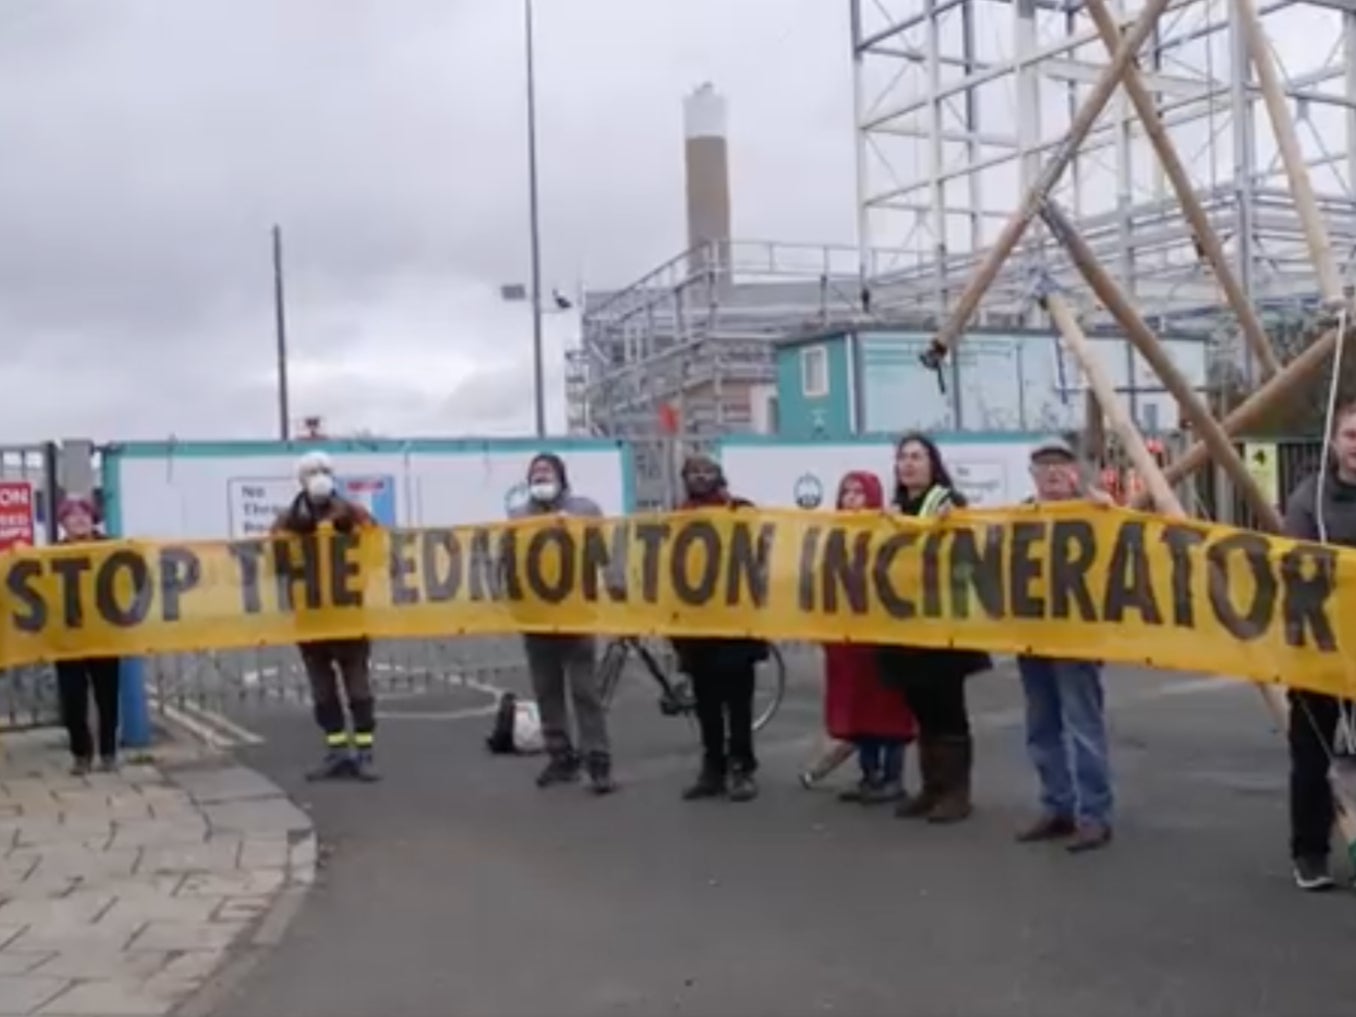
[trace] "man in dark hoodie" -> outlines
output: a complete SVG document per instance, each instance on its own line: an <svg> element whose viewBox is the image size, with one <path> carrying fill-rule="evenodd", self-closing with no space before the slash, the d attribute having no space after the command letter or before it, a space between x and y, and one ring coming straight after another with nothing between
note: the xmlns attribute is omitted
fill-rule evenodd
<svg viewBox="0 0 1356 1017"><path fill-rule="evenodd" d="M596 676L596 646L592 634L552 635L527 634L524 639L529 668L540 713L544 741L550 760L536 781L540 788L577 781L582 761L570 737L567 692L573 703L580 750L593 792L603 795L615 789L606 717ZM527 479L529 496L525 503L511 510L511 518L550 515L602 517L601 509L593 500L572 493L565 464L557 455L543 452L535 456L529 464Z"/></svg>
<svg viewBox="0 0 1356 1017"><path fill-rule="evenodd" d="M1332 696L1292 689L1289 693L1290 807L1291 830L1290 847L1296 884L1306 891L1326 890L1334 884L1329 872L1329 856L1335 810L1330 774L1337 728L1343 709L1352 706ZM1291 492L1286 505L1285 533L1293 538L1356 547L1356 404L1347 404L1335 412L1330 450L1319 474L1308 477Z"/></svg>
<svg viewBox="0 0 1356 1017"><path fill-rule="evenodd" d="M685 638L672 640L681 669L692 678L703 748L703 764L697 781L683 792L686 800L720 797L728 792L732 801L750 801L758 795L754 776L757 766L753 743L753 705L756 664L767 656L767 645L760 640L738 639ZM751 507L752 502L731 496L720 465L708 456L695 455L686 459L681 473L685 491L684 510Z"/></svg>

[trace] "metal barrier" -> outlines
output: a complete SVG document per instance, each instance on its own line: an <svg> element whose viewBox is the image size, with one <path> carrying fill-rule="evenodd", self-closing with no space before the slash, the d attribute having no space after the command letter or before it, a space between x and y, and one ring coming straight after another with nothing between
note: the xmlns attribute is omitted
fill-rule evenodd
<svg viewBox="0 0 1356 1017"><path fill-rule="evenodd" d="M45 543L57 538L54 505L58 488L58 445L50 443L0 446L0 481L22 480L31 483L34 491L34 519L37 543ZM31 666L0 672L0 729L29 727L55 723L59 717L53 668L45 666Z"/></svg>

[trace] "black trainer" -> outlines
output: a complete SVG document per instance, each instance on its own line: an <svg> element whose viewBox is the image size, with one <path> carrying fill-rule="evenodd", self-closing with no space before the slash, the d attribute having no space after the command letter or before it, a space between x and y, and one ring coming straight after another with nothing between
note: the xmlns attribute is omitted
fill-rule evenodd
<svg viewBox="0 0 1356 1017"><path fill-rule="evenodd" d="M356 772L353 759L347 749L332 749L327 751L320 765L306 774L306 780L311 781L316 781L338 779L354 776Z"/></svg>
<svg viewBox="0 0 1356 1017"><path fill-rule="evenodd" d="M1294 877L1296 885L1303 890L1311 892L1328 890L1335 885L1329 871L1327 859L1320 857L1302 857L1294 860Z"/></svg>
<svg viewBox="0 0 1356 1017"><path fill-rule="evenodd" d="M722 797L726 794L726 783L723 773L709 769L703 769L695 782L684 790L682 794L683 799L689 801Z"/></svg>
<svg viewBox="0 0 1356 1017"><path fill-rule="evenodd" d="M545 788L557 785L571 783L578 779L580 766L578 758L573 752L564 754L554 755L536 779L537 787Z"/></svg>
<svg viewBox="0 0 1356 1017"><path fill-rule="evenodd" d="M587 761L587 770L590 790L596 795L606 795L616 790L617 786L613 777L610 757L605 753L595 753L590 755Z"/></svg>
<svg viewBox="0 0 1356 1017"><path fill-rule="evenodd" d="M373 750L369 749L361 749L357 754L352 763L354 776L357 780L365 782L376 782L381 780L381 776L375 766Z"/></svg>
<svg viewBox="0 0 1356 1017"><path fill-rule="evenodd" d="M732 776L730 783L729 794L730 800L736 802L750 802L758 796L758 787L751 771L736 771Z"/></svg>

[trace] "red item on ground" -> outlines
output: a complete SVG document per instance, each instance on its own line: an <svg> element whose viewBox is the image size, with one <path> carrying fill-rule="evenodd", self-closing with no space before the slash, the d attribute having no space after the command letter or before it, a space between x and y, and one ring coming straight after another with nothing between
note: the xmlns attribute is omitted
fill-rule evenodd
<svg viewBox="0 0 1356 1017"><path fill-rule="evenodd" d="M916 721L903 695L885 684L880 677L877 647L869 645L845 644L828 644L824 646L825 664L825 722L828 735L844 741L864 737L914 739L917 731ZM843 485L854 479L865 491L868 509L880 509L884 503L882 484L874 474L866 471L854 471L844 477L839 489L839 504Z"/></svg>

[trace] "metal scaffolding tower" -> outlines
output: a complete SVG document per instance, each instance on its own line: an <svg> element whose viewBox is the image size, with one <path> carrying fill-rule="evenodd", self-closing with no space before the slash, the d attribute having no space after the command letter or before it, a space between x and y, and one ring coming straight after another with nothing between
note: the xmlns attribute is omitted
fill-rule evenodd
<svg viewBox="0 0 1356 1017"><path fill-rule="evenodd" d="M1072 119L1109 59L1109 50L1081 0L851 0L859 167L858 201L863 270L879 313L911 312L935 322L951 310L969 276L1047 160L1065 146ZM1138 54L1137 67L1240 282L1264 316L1314 304L1319 291L1234 3L1224 0L1178 0L1170 4ZM1146 317L1176 331L1205 330L1218 340L1221 352L1251 377L1251 359L1144 129L1124 91L1119 89L1066 169L1053 197L1072 214L1082 234ZM1356 3L1351 0L1267 3L1259 8L1343 277L1356 250ZM1032 319L1031 278L1042 271L1077 288L1068 259L1043 231L1033 229L1006 264L979 309L980 323L1046 325ZM1142 2L1111 4L1122 32L1144 6Z"/></svg>

